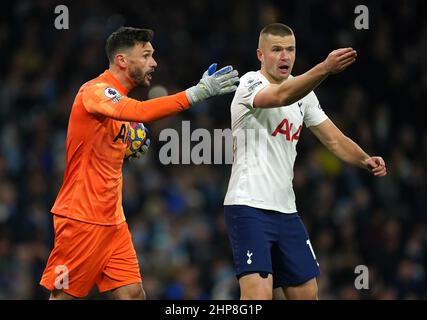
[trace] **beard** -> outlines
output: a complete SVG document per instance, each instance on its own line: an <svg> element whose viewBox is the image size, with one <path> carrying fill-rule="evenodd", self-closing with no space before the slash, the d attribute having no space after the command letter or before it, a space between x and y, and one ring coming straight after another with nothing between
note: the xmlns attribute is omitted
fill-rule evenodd
<svg viewBox="0 0 427 320"><path fill-rule="evenodd" d="M148 80L145 80L145 75L140 69L136 68L130 68L129 71L129 77L134 81L135 85L135 86L139 86L148 87L150 84Z"/></svg>

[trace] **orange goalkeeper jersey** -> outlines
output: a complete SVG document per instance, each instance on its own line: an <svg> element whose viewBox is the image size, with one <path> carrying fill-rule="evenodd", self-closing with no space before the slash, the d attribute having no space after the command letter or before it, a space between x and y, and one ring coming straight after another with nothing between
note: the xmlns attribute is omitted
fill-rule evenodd
<svg viewBox="0 0 427 320"><path fill-rule="evenodd" d="M52 213L74 219L90 223L104 225L113 225L122 223L125 219L122 206L122 168L126 145L126 139L130 120L146 123L183 111L189 107L189 102L184 92L169 96L141 102L126 96L128 91L113 75L110 71L106 70L102 75L82 85L74 101L70 115L66 143L66 167L62 186L52 209Z"/></svg>

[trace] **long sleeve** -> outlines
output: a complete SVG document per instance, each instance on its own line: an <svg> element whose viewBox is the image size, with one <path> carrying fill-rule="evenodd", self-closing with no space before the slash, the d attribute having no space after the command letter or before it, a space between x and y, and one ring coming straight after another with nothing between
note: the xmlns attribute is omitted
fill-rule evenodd
<svg viewBox="0 0 427 320"><path fill-rule="evenodd" d="M107 84L100 83L87 86L81 90L84 90L82 95L84 107L89 113L102 115L116 120L127 121L133 121L147 123L173 115L189 108L190 104L184 91L180 92L176 94L149 100L145 101L140 101L121 95L118 91Z"/></svg>

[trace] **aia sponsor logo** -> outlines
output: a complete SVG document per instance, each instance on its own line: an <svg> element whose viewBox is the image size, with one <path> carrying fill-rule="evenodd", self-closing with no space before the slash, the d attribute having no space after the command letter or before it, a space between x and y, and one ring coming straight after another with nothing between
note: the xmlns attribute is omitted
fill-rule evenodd
<svg viewBox="0 0 427 320"><path fill-rule="evenodd" d="M128 126L124 124L121 124L121 126L119 132L113 140L113 142L117 142L115 141L119 140L124 144L126 143L127 135Z"/></svg>
<svg viewBox="0 0 427 320"><path fill-rule="evenodd" d="M298 141L299 137L302 129L302 125L299 125L298 129L295 132L294 128L294 124L289 122L288 118L284 118L276 128L272 134L272 136L276 136L279 134L281 134L285 136L286 140L291 141L289 142Z"/></svg>

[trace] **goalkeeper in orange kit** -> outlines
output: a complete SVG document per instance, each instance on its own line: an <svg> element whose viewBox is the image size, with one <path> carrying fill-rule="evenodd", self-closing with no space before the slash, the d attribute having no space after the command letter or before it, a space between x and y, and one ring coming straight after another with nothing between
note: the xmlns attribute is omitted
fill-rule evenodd
<svg viewBox="0 0 427 320"><path fill-rule="evenodd" d="M55 244L42 277L40 284L51 291L50 299L69 299L87 296L95 283L100 292L112 292L115 299L144 299L145 297L137 258L122 208L122 168L130 122L141 122L146 123L176 114L187 109L193 104L211 97L234 92L238 81L238 73L230 65L215 72L205 72L198 84L177 94L141 102L127 97L128 92L137 86L149 86L157 64L153 57L154 50L151 43L154 33L150 30L125 27L111 34L107 41L106 51L110 64L108 69L98 77L82 85L74 101L69 120L66 144L66 167L62 186L52 209L55 234Z"/></svg>

